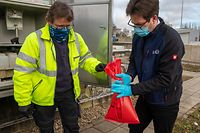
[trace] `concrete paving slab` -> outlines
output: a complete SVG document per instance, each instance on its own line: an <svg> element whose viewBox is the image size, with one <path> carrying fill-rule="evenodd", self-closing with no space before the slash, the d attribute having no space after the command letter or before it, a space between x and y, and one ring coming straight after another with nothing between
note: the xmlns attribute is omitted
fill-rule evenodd
<svg viewBox="0 0 200 133"><path fill-rule="evenodd" d="M104 133L106 133L118 127L118 126L112 123L107 121L103 121L103 122L99 124L94 126L94 128Z"/></svg>
<svg viewBox="0 0 200 133"><path fill-rule="evenodd" d="M183 93L180 100L181 102L185 100L191 96L191 95Z"/></svg>
<svg viewBox="0 0 200 133"><path fill-rule="evenodd" d="M90 128L85 130L84 130L79 133L103 133L94 128Z"/></svg>
<svg viewBox="0 0 200 133"><path fill-rule="evenodd" d="M124 124L121 123L113 122L111 123L117 125L115 126L120 126Z"/></svg>
<svg viewBox="0 0 200 133"><path fill-rule="evenodd" d="M129 132L125 129L121 127L118 127L113 130L107 133L127 133Z"/></svg>
<svg viewBox="0 0 200 133"><path fill-rule="evenodd" d="M121 127L127 130L128 131L129 131L128 124L122 124Z"/></svg>
<svg viewBox="0 0 200 133"><path fill-rule="evenodd" d="M178 117L179 118L183 117L184 113L183 113L179 111L177 118Z"/></svg>
<svg viewBox="0 0 200 133"><path fill-rule="evenodd" d="M105 121L104 119L99 119L95 121L94 120L93 125L97 125Z"/></svg>
<svg viewBox="0 0 200 133"><path fill-rule="evenodd" d="M200 73L197 73L194 78L184 82L183 85L183 93L181 99L180 107L179 110L178 117L182 117L186 116L187 112L193 107L197 104L200 103ZM128 133L129 129L127 124L113 123L106 121L102 119L94 123L94 125L96 125L89 129L81 131L81 133ZM154 133L153 122L151 122L149 126L145 129L144 133ZM193 73L186 72L187 74L192 76Z"/></svg>
<svg viewBox="0 0 200 133"><path fill-rule="evenodd" d="M148 127L149 128L154 129L153 122L152 120Z"/></svg>
<svg viewBox="0 0 200 133"><path fill-rule="evenodd" d="M183 71L183 75L194 77L196 77L200 76L200 72L195 72L187 71Z"/></svg>
<svg viewBox="0 0 200 133"><path fill-rule="evenodd" d="M194 94L195 92L191 90L183 90L183 94L188 95L190 96Z"/></svg>
<svg viewBox="0 0 200 133"><path fill-rule="evenodd" d="M195 92L200 92L200 83L197 84L188 89L189 90L191 90Z"/></svg>
<svg viewBox="0 0 200 133"><path fill-rule="evenodd" d="M183 114L187 113L188 109L184 107L180 106L179 108L179 112L181 115L185 115Z"/></svg>
<svg viewBox="0 0 200 133"><path fill-rule="evenodd" d="M182 104L191 105L189 107L191 108L197 104L199 103L200 99L195 96L197 95L193 95L183 101L181 104L184 105Z"/></svg>
<svg viewBox="0 0 200 133"><path fill-rule="evenodd" d="M146 128L144 131L144 133L154 133L154 129L150 128Z"/></svg>
<svg viewBox="0 0 200 133"><path fill-rule="evenodd" d="M199 91L196 92L195 94L197 94L198 96L200 96L200 89L199 89ZM200 85L199 85L200 86ZM199 88L200 88L200 87Z"/></svg>
<svg viewBox="0 0 200 133"><path fill-rule="evenodd" d="M194 86L198 84L199 84L200 80L200 77L197 77L193 78L184 82L183 83L183 89L185 90L186 89L190 89L190 87Z"/></svg>

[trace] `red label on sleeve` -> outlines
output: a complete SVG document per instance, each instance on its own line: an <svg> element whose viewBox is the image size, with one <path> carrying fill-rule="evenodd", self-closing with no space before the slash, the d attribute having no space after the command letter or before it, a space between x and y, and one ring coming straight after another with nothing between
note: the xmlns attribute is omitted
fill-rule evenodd
<svg viewBox="0 0 200 133"><path fill-rule="evenodd" d="M177 60L178 56L175 54L173 55L172 56L172 60Z"/></svg>

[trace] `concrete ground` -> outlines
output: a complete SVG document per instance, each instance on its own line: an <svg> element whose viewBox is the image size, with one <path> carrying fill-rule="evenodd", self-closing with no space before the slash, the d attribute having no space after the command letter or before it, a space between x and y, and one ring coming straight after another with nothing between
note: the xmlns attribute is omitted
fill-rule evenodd
<svg viewBox="0 0 200 133"><path fill-rule="evenodd" d="M183 83L183 93L181 99L180 108L179 112L178 117L182 117L193 107L197 104L200 103L200 73L183 71L185 72L182 75L194 77L192 79L188 80ZM88 127L83 129L81 129L81 133L128 133L128 128L127 124L112 123L104 120L103 119L97 121ZM154 132L153 128L153 124L151 123L144 132L145 133L152 133Z"/></svg>

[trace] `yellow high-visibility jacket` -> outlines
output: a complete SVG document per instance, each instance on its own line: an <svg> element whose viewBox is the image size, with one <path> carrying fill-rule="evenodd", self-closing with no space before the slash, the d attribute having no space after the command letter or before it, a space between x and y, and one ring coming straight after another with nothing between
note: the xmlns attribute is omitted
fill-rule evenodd
<svg viewBox="0 0 200 133"><path fill-rule="evenodd" d="M19 106L24 106L28 105L32 102L38 105L45 106L49 106L54 105L54 96L56 81L57 66L56 59L56 55L55 48L50 36L49 30L49 26L47 23L46 26L39 30L28 35L23 44L17 57L15 66L13 79L14 83L14 97L17 102ZM92 56L88 48L80 34L74 32L72 27L70 30L68 42L69 54L69 61L71 69L72 76L73 78L74 92L77 99L80 95L81 91L80 89L80 85L78 73L79 66L85 70L92 74L96 73L95 67L101 62Z"/></svg>

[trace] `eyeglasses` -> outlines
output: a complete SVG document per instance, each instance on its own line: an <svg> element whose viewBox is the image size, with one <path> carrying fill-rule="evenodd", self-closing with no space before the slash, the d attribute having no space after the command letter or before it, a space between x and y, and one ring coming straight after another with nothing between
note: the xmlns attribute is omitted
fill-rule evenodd
<svg viewBox="0 0 200 133"><path fill-rule="evenodd" d="M134 28L140 28L140 29L149 21L147 20L142 24L136 25L132 23L131 18L128 22L128 25Z"/></svg>

